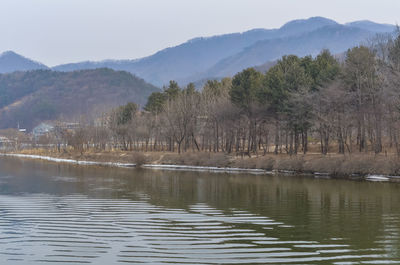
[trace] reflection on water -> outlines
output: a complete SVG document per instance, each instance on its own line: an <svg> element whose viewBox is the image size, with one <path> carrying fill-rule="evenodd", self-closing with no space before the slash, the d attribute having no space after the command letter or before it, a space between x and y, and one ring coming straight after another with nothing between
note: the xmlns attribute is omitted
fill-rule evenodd
<svg viewBox="0 0 400 265"><path fill-rule="evenodd" d="M6 158L0 158L0 264L76 264L81 263L104 264L130 263L135 264L315 264L400 264L400 186L396 184L356 182L337 180L322 180L309 178L219 174L106 168L96 167L80 167Z"/></svg>

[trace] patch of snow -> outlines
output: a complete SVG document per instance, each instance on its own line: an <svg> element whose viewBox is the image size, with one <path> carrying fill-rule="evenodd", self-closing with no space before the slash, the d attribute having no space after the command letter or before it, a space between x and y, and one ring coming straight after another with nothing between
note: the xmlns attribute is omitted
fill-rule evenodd
<svg viewBox="0 0 400 265"><path fill-rule="evenodd" d="M239 168L217 167L196 166L178 165L173 165L153 164L146 164L141 166L144 168L150 168L154 169L171 170L199 171L218 172L240 173L242 172L244 173L263 174L272 174L272 172L267 171L260 169L247 169Z"/></svg>
<svg viewBox="0 0 400 265"><path fill-rule="evenodd" d="M87 161L83 161L70 159L57 158L46 156L35 155L17 154L1 154L4 156L16 157L23 158L36 159L43 160L60 163L65 163L83 165L94 165L103 166L124 167L133 167L137 166L135 164L125 163L104 162Z"/></svg>
<svg viewBox="0 0 400 265"><path fill-rule="evenodd" d="M195 166L177 165L150 164L146 164L141 166L144 168L166 170L174 170L197 171L218 172L237 173L241 173L264 174L273 174L273 172L260 169L248 169L238 168L216 167ZM53 157L36 155L18 154L10 154L4 153L0 155L14 157L43 160L60 163L65 163L81 165L95 165L100 166L123 167L136 167L135 164L126 163L104 162L89 161L85 161L70 159L57 158Z"/></svg>
<svg viewBox="0 0 400 265"><path fill-rule="evenodd" d="M390 179L389 177L382 175L368 175L366 178L366 180L370 181L383 182L389 181Z"/></svg>

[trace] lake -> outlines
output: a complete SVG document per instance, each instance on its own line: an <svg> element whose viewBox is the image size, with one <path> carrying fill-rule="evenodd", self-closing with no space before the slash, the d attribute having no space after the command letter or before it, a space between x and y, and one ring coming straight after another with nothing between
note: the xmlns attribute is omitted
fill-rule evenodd
<svg viewBox="0 0 400 265"><path fill-rule="evenodd" d="M325 179L295 176L278 176L130 169L99 167L88 167L0 157L0 264L105 264L271 264L400 264L400 185L393 183L379 183Z"/></svg>

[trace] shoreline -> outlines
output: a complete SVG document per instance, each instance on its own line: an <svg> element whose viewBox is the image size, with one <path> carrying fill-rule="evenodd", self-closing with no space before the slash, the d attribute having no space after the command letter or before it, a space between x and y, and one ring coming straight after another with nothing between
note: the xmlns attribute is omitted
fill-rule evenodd
<svg viewBox="0 0 400 265"><path fill-rule="evenodd" d="M132 167L136 167L136 165L134 164L129 163L107 162L89 161L81 160L69 159L53 157L49 156L35 155L22 154L10 153L1 153L1 156L11 157L24 158L38 160L42 160L52 162L60 163L64 163L80 165L104 166L119 167L123 167L127 168Z"/></svg>
<svg viewBox="0 0 400 265"><path fill-rule="evenodd" d="M51 156L13 153L0 153L0 156L7 157L12 157L25 159L40 160L51 162L69 164L88 166L99 166L123 168L140 168L156 170L166 170L187 171L208 172L231 173L245 173L257 175L293 175L297 174L303 176L311 176L315 178L358 180L362 180L374 182L400 182L400 176L394 176L382 174L367 174L369 175L352 174L347 177L337 177L329 173L317 172L310 173L293 170L269 170L254 168L225 167L209 166L196 166L190 165L168 164L143 164L139 166L133 163L111 162L94 161L74 159L60 158Z"/></svg>
<svg viewBox="0 0 400 265"><path fill-rule="evenodd" d="M169 170L201 171L208 172L215 172L238 173L267 174L273 174L273 171L269 171L261 169L251 169L241 168L221 167L201 166L179 165L156 164L142 164L140 168L150 169ZM70 159L58 158L49 156L33 155L24 154L6 153L1 153L1 156L21 158L31 159L36 160L42 160L51 162L71 164L79 165L92 166L104 166L124 168L139 168L136 164L130 163L108 162L91 161Z"/></svg>

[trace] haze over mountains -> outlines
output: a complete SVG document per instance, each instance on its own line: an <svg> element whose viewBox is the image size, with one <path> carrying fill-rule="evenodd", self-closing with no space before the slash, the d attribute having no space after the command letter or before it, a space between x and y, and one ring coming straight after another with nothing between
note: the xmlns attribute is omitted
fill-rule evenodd
<svg viewBox="0 0 400 265"><path fill-rule="evenodd" d="M289 22L278 29L256 29L241 33L235 33L203 38L192 39L178 46L162 50L153 55L144 58L132 60L110 60L95 62L82 62L59 65L51 69L58 71L72 71L85 69L108 68L130 72L157 86L165 85L171 80L176 80L181 83L186 83L211 78L231 76L245 68L264 64L279 59L282 55L293 54L300 56L317 54L323 49L328 48L333 53L341 53L352 47L361 43L378 33L389 33L395 30L395 25L380 24L369 21L360 21L344 24L340 24L332 20L320 17L314 17L303 20L296 20ZM11 72L17 70L44 69L46 66L8 52L0 56L0 72ZM24 58L26 63L22 63Z"/></svg>
<svg viewBox="0 0 400 265"><path fill-rule="evenodd" d="M82 62L61 65L51 68L41 63L26 58L11 51L0 54L0 128L15 127L17 122L29 129L43 121L60 118L77 117L83 114L100 113L130 101L143 106L151 93L156 91L171 80L176 80L182 85L191 82L200 84L206 80L231 76L246 68L255 66L260 71L264 71L283 55L294 54L299 56L316 55L323 49L330 49L333 54L343 53L350 48L364 42L378 33L391 33L395 31L396 26L365 21L359 21L340 25L335 21L320 17L292 21L277 29L256 29L241 33L235 33L205 38L196 38L175 47L165 49L151 56L134 60L109 60L97 62Z"/></svg>

